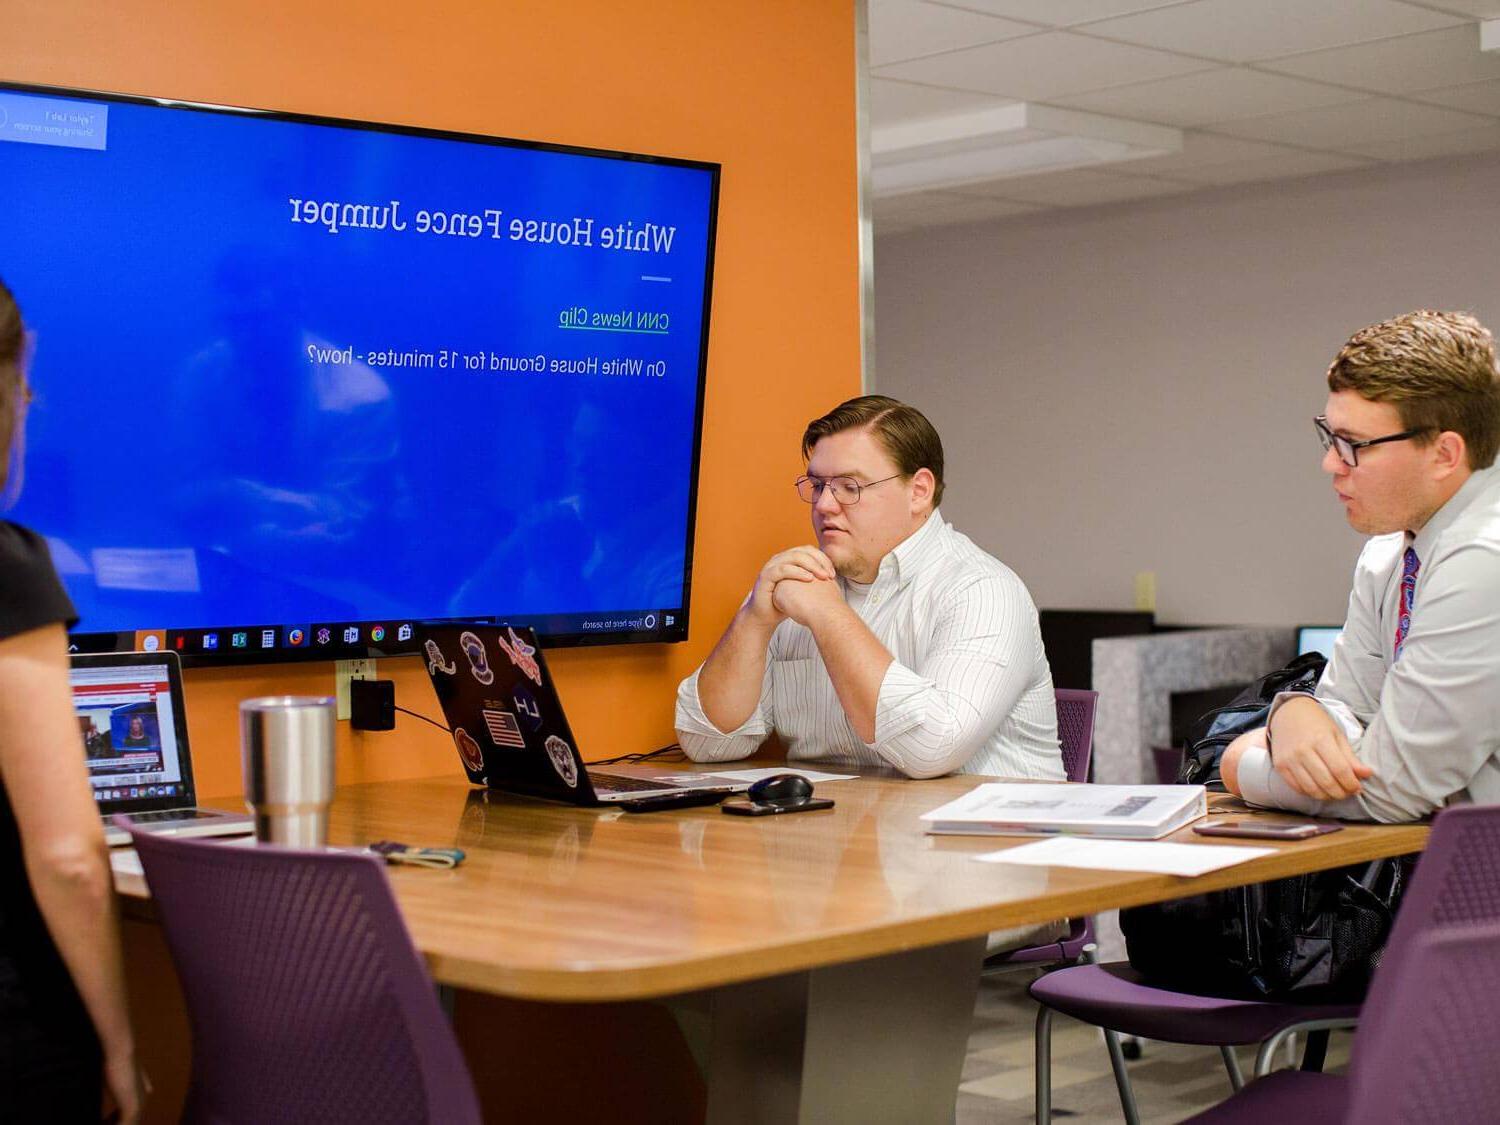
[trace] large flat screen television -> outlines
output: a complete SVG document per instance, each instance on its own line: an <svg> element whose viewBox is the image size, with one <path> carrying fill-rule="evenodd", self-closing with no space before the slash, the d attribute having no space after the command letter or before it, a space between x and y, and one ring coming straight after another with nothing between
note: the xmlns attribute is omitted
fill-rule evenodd
<svg viewBox="0 0 1500 1125"><path fill-rule="evenodd" d="M686 637L719 172L714 163L289 114L30 86L0 85L0 268L33 334L23 488L9 516L43 534L82 618L73 638L78 648L170 647L192 662L234 663L413 652L418 621L464 619L530 624L549 645L677 641Z"/></svg>

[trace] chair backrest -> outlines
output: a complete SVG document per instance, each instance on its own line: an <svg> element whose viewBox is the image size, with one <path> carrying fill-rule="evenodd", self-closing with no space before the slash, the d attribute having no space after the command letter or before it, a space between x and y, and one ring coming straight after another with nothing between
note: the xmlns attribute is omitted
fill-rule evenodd
<svg viewBox="0 0 1500 1125"><path fill-rule="evenodd" d="M1385 1017L1373 1023L1363 1018L1355 1040L1351 1072L1351 1097L1345 1121L1362 1125L1412 1125L1495 1120L1500 1101L1500 1069L1494 1062L1495 1043L1500 1040L1500 924L1462 924L1424 930L1411 938L1398 973L1378 972L1370 999L1380 999Z"/></svg>
<svg viewBox="0 0 1500 1125"><path fill-rule="evenodd" d="M1056 705L1061 751L1067 779L1074 782L1087 781L1091 757L1095 712L1098 696L1096 691L1080 689L1055 689Z"/></svg>
<svg viewBox="0 0 1500 1125"><path fill-rule="evenodd" d="M193 1073L184 1120L219 1122L480 1122L480 1113L470 1076L419 955L405 929L380 859L358 854L240 846L132 833L183 988L193 1032Z"/></svg>
<svg viewBox="0 0 1500 1125"><path fill-rule="evenodd" d="M1446 809L1436 817L1427 846L1418 861L1416 871L1400 902L1390 937L1382 957L1382 967L1400 964L1415 936L1432 929L1500 922L1500 805L1465 805ZM1366 1004L1362 1020L1369 1018L1372 1009Z"/></svg>
<svg viewBox="0 0 1500 1125"><path fill-rule="evenodd" d="M1398 908L1396 918L1361 1017L1361 1039L1379 1040L1388 1034L1411 1043L1410 1029L1395 1007L1395 981L1408 972L1411 956L1419 941L1433 932L1468 931L1500 924L1500 805L1466 805L1447 809L1436 817L1427 847L1418 862L1415 874ZM1362 1048L1355 1054L1350 1077L1359 1077L1367 1069ZM1371 1058L1368 1067L1385 1065Z"/></svg>

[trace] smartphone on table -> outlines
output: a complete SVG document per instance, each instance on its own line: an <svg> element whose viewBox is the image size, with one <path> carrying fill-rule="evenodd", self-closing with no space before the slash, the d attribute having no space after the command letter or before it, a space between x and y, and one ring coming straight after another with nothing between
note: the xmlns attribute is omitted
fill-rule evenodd
<svg viewBox="0 0 1500 1125"><path fill-rule="evenodd" d="M1277 840L1301 840L1341 830L1342 825L1323 823L1280 823L1253 821L1217 821L1193 826L1194 833L1206 836L1253 838Z"/></svg>

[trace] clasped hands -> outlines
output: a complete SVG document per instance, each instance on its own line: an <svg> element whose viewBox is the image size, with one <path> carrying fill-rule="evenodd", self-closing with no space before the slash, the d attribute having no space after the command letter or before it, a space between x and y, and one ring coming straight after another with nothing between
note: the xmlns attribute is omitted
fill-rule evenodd
<svg viewBox="0 0 1500 1125"><path fill-rule="evenodd" d="M846 605L834 566L826 554L815 546L798 546L774 555L764 566L746 603L746 611L761 624L773 627L788 618L809 628L822 612Z"/></svg>

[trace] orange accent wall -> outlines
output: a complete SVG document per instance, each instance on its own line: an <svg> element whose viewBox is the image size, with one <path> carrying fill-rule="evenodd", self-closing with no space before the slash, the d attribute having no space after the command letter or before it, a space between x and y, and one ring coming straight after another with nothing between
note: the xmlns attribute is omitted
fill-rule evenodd
<svg viewBox="0 0 1500 1125"><path fill-rule="evenodd" d="M685 644L560 651L550 657L586 758L650 749L671 741L674 685L705 657L766 556L809 535L806 512L789 485L801 467L796 446L805 421L859 390L859 351L853 13L851 0L506 0L470 0L427 6L379 0L218 0L194 5L155 0L9 0L0 37L0 76L12 80L279 109L719 161L723 164L689 641ZM224 796L240 792L235 704L254 693L333 693L331 663L188 673L189 719L201 793ZM459 769L445 735L400 716L391 734L339 732L339 778L343 782L430 775ZM435 714L436 703L415 657L380 662L378 675L395 677L398 705Z"/></svg>

